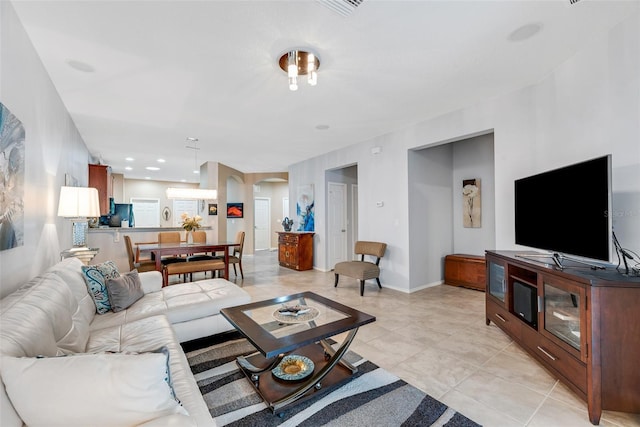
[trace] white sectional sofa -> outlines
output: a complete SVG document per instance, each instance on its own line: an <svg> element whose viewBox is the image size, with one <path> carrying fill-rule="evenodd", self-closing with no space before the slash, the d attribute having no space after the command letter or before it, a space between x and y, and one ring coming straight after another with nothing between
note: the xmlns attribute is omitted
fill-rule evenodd
<svg viewBox="0 0 640 427"><path fill-rule="evenodd" d="M236 285L223 279L204 280L162 288L162 278L159 272L139 273L144 296L122 311L97 314L93 297L89 292L81 269L83 264L77 258L69 258L57 264L0 301L0 372L2 376L2 389L0 395L0 423L3 427L36 426L110 426L124 425L165 426L215 426L179 343L233 329L218 313L221 308L250 302L250 296Z"/></svg>

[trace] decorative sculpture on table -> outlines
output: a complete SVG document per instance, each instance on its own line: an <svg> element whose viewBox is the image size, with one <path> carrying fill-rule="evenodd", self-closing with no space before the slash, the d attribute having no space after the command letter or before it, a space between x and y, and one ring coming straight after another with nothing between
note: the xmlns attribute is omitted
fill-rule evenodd
<svg viewBox="0 0 640 427"><path fill-rule="evenodd" d="M286 232L290 232L292 228L294 221L288 218L289 217L284 217L286 218L282 221L282 226L284 227L284 231Z"/></svg>

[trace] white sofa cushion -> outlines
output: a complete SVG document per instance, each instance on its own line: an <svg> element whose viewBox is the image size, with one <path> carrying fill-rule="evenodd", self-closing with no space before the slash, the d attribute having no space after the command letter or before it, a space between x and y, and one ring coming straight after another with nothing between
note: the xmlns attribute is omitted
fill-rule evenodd
<svg viewBox="0 0 640 427"><path fill-rule="evenodd" d="M92 298L89 294L81 269L83 263L77 258L73 257L65 259L51 267L48 271L57 275L64 281L71 290L77 301L81 313L87 324L91 323L96 314L96 308Z"/></svg>
<svg viewBox="0 0 640 427"><path fill-rule="evenodd" d="M52 356L66 352L84 352L89 337L88 324L80 322L77 328L73 320L74 315L80 317L77 302L70 290L64 283L60 277L54 274L48 273L33 279L18 290L0 301L0 346L2 354L14 356L34 356L39 355Z"/></svg>
<svg viewBox="0 0 640 427"><path fill-rule="evenodd" d="M139 319L159 314L165 314L178 332L177 325L186 322L191 322L219 314L221 308L229 307L244 304L250 302L250 295L240 287L224 279L210 279L164 287L161 291L148 293L141 299L127 309L117 313L109 312L95 317L91 325L91 330L95 330L119 325ZM210 329L212 330L200 330L200 337L216 334L224 330ZM180 341L185 341L184 337L178 334ZM233 328L229 326L227 330Z"/></svg>
<svg viewBox="0 0 640 427"><path fill-rule="evenodd" d="M25 358L3 357L0 368L9 398L24 422L31 427L50 426L131 426L172 414L187 414L183 407L174 399L167 378L167 356L162 353L125 354L111 353L96 354L81 354L63 357L43 358Z"/></svg>
<svg viewBox="0 0 640 427"><path fill-rule="evenodd" d="M164 315L159 315L141 319L120 325L93 331L87 346L87 352L117 351L122 352L142 352L166 346L170 354L169 358L173 388L178 398L182 403L184 407L199 426L212 425L212 420L189 366L188 362L176 337L172 326ZM95 319L103 317L97 315Z"/></svg>

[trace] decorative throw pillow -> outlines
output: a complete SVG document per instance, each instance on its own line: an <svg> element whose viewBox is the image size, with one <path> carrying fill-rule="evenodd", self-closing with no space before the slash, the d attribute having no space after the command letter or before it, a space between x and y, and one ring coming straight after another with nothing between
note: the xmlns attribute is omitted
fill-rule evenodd
<svg viewBox="0 0 640 427"><path fill-rule="evenodd" d="M139 276L137 270L134 269L130 272L115 278L106 280L106 285L109 302L113 312L118 312L127 308L144 296Z"/></svg>
<svg viewBox="0 0 640 427"><path fill-rule="evenodd" d="M96 310L98 314L103 314L109 311L111 308L108 297L106 286L106 280L118 277L120 276L116 265L111 261L107 261L103 263L95 265L82 266L83 276L87 285L88 290L93 299L96 306Z"/></svg>
<svg viewBox="0 0 640 427"><path fill-rule="evenodd" d="M176 414L188 415L187 411L174 399L167 378L167 355L160 352L154 353L128 354L117 353L81 354L64 357L38 358L19 358L3 356L0 371L8 396L24 423L32 427L57 425L70 427L91 426L102 427L138 425L160 417Z"/></svg>

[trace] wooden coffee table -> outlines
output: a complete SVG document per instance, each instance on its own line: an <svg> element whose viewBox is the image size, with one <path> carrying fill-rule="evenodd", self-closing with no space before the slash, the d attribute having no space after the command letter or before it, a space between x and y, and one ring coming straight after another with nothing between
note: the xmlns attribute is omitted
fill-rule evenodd
<svg viewBox="0 0 640 427"><path fill-rule="evenodd" d="M274 413L286 406L301 399L312 397L315 391L339 385L349 380L358 369L343 359L360 326L376 321L374 317L311 292L295 294L233 307L221 309L222 315L260 351L246 357L238 357L237 362L241 370L251 382L258 393ZM289 359L312 360L313 370L309 369L311 364L302 363L307 369L293 375L283 375L282 367L276 369L285 356ZM297 315L279 313L280 308L302 306L306 312ZM328 339L344 332L348 333L340 345L332 340L334 345Z"/></svg>

